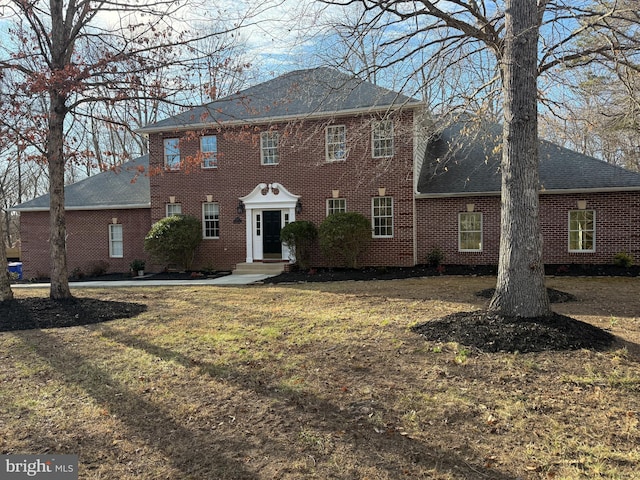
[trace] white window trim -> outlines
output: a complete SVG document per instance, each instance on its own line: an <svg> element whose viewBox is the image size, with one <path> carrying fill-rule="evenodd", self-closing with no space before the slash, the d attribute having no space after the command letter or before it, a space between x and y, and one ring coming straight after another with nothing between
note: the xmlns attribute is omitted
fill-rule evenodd
<svg viewBox="0 0 640 480"><path fill-rule="evenodd" d="M165 217L167 217L177 215L181 215L182 213L182 207L181 203L167 203L165 206ZM176 206L180 208L180 213L172 213L170 216L169 212L169 208L172 206Z"/></svg>
<svg viewBox="0 0 640 480"><path fill-rule="evenodd" d="M372 238L394 238L395 231L394 218L394 211L395 207L393 197L389 196L378 196L372 198L371 204L372 234ZM383 198L391 200L391 212L390 216L391 220L391 235L375 235L375 206L374 204L376 199L381 199ZM384 218L387 218L386 214Z"/></svg>
<svg viewBox="0 0 640 480"><path fill-rule="evenodd" d="M216 169L218 166L217 135L205 135L200 138L200 151L202 156L201 169ZM204 139L212 137L216 138L216 152L205 152L203 147ZM206 160L213 160L213 165L206 164ZM214 154L208 157L205 155L213 153Z"/></svg>
<svg viewBox="0 0 640 480"><path fill-rule="evenodd" d="M387 119L389 120L381 120L377 121L372 124L371 134L371 138L372 158L388 158L393 157L395 152L394 131L394 127L393 120ZM376 140L380 141L381 140L391 140L391 153L383 155L376 155L376 150L375 146ZM377 126L384 123L389 123L391 127L390 137L379 138L377 139L375 137L375 131Z"/></svg>
<svg viewBox="0 0 640 480"><path fill-rule="evenodd" d="M109 258L124 258L124 235L123 228L122 224L109 224ZM114 250L113 246L116 241L120 243L122 247L122 254L114 254ZM120 227L120 233L121 237L120 240L114 240L113 231L116 226Z"/></svg>
<svg viewBox="0 0 640 480"><path fill-rule="evenodd" d="M163 144L164 166L166 170L173 171L179 171L181 168L181 155L180 151L179 138L167 138L163 140ZM168 162L167 147L168 142L173 142L171 141L175 141L177 146L177 151L178 161L177 166L171 167Z"/></svg>
<svg viewBox="0 0 640 480"><path fill-rule="evenodd" d="M260 149L261 165L269 166L274 165L278 165L280 160L279 141L279 132L275 131L266 131L260 133ZM275 162L265 162L265 149L271 149L275 148ZM268 138L270 140L275 136L275 147L266 147L263 144L263 139Z"/></svg>
<svg viewBox="0 0 640 480"><path fill-rule="evenodd" d="M202 204L202 233L203 239L220 239L220 207L218 202L207 202ZM218 205L218 216L217 220L218 226L218 236L207 236L206 233L205 205Z"/></svg>
<svg viewBox="0 0 640 480"><path fill-rule="evenodd" d="M574 210L568 210L567 223L568 228L567 233L567 244L568 252L573 253L596 253L596 242L597 238L596 231L597 233L596 215L596 211L593 209L574 209ZM579 212L582 211L589 211L593 213L593 242L592 249L571 249L571 214L575 212Z"/></svg>
<svg viewBox="0 0 640 480"><path fill-rule="evenodd" d="M483 246L483 214L480 212L458 212L458 252L482 252ZM480 237L480 249L463 249L461 245L462 245L462 239L461 218L462 215L467 215L470 214L480 215L480 231L479 229ZM476 230L467 232L477 232Z"/></svg>
<svg viewBox="0 0 640 480"><path fill-rule="evenodd" d="M325 129L325 157L326 161L331 163L336 162L346 161L348 154L346 129L346 125L328 125ZM331 158L329 154L330 150L328 145L338 145L338 143L329 143L329 131L332 130L339 129L339 128L343 129L344 135L344 143L343 141L344 148L344 152L342 157L338 158Z"/></svg>
<svg viewBox="0 0 640 480"><path fill-rule="evenodd" d="M332 213L330 213L330 209L329 207L331 202L340 200L344 201L344 212L348 211L347 210L347 205L346 198L330 198L326 199L326 216L328 216Z"/></svg>

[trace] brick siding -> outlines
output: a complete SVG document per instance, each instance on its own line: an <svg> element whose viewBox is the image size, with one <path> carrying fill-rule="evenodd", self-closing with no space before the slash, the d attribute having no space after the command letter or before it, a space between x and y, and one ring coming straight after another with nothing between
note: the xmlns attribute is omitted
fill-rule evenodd
<svg viewBox="0 0 640 480"><path fill-rule="evenodd" d="M77 267L88 274L100 258L108 261L110 272L126 272L133 258L147 259L147 271L158 271L162 266L152 264L143 252L143 240L152 223L164 217L170 195L182 206L182 212L202 219L202 206L208 195L219 204L220 238L203 240L196 254L194 268L230 269L246 259L246 217L236 212L239 198L248 194L260 183L279 183L292 193L301 197L303 210L295 219L311 221L318 226L326 218L326 202L335 190L347 201L347 211L359 212L372 219L372 198L378 196L380 187L393 199L394 238L372 239L369 251L360 263L371 266L409 266L426 262L427 255L435 247L442 249L448 264L497 264L499 247L500 197L494 196L413 199L414 122L413 111L396 114L394 121L394 154L393 158L373 159L371 150L371 116L339 117L328 120L307 120L295 123L230 128L198 132L156 133L149 137L151 209L67 211L67 243L69 274ZM616 252L627 251L640 261L640 191L580 194L543 194L540 198L545 264L610 264ZM48 276L49 269L48 230L48 212L22 212L21 223L23 273L26 278ZM592 253L568 253L568 211L576 209L578 200L586 200L588 208L596 211L596 250ZM483 243L481 252L458 252L458 213L467 211L467 204L473 204L473 211L483 213ZM346 126L348 155L346 161L325 162L325 127L329 124ZM260 165L260 132L268 129L280 132L278 165ZM218 168L201 170L198 156L200 135L217 135ZM180 138L181 159L186 163L180 171L163 171L163 142L164 138ZM123 225L124 259L109 259L108 225L114 216ZM310 262L317 267L327 265L317 247ZM414 233L414 202L416 215Z"/></svg>
<svg viewBox="0 0 640 480"><path fill-rule="evenodd" d="M640 261L640 192L611 192L606 193L572 194L541 194L540 199L540 219L543 238L543 255L545 264L611 264L616 253L628 252ZM426 263L426 257L433 248L439 247L445 254L444 264L497 265L499 252L500 214L500 198L496 196L467 197L420 199L416 200L417 222L418 263ZM585 200L587 209L596 211L596 252L568 252L568 211L577 209L578 200ZM474 211L483 213L483 247L481 252L458 252L458 213L467 211L467 204L474 204Z"/></svg>
<svg viewBox="0 0 640 480"><path fill-rule="evenodd" d="M304 210L295 219L312 221L317 226L326 218L326 200L332 197L332 190L339 190L339 196L347 200L347 210L359 212L371 219L371 199L378 195L378 189L384 186L386 195L394 198L394 237L390 239L374 239L362 263L368 265L413 265L413 202L412 198L413 128L413 113L409 112L394 118L395 154L391 159L373 159L371 152L371 117L342 117L328 121L310 120L299 123L230 128L220 131L170 133L150 135L150 168L161 172L163 160L163 139L179 137L181 154L184 165L181 171L160 173L151 177L151 217L154 222L165 216L170 195L182 206L182 212L202 219L202 205L208 194L220 206L220 239L204 239L197 252L194 267L211 266L220 269L228 269L246 260L246 218L236 213L239 198L248 194L260 183L279 183L292 193L299 196ZM346 126L346 141L349 152L346 161L325 162L325 126L329 124ZM260 132L268 129L280 131L279 160L278 165L260 165ZM201 169L198 161L199 135L217 135L218 167L214 169ZM317 248L313 253L312 264L322 266L325 262ZM239 216L243 223L233 223Z"/></svg>
<svg viewBox="0 0 640 480"><path fill-rule="evenodd" d="M77 268L85 275L89 275L102 259L108 264L108 272L129 272L129 262L135 259L148 259L143 250L143 242L151 224L149 209L125 209L121 210L66 211L68 266L69 275ZM50 267L48 242L49 234L49 211L44 212L22 212L20 222L22 246L23 277L27 279L49 277ZM109 226L115 217L122 226L123 234L123 258L109 258Z"/></svg>

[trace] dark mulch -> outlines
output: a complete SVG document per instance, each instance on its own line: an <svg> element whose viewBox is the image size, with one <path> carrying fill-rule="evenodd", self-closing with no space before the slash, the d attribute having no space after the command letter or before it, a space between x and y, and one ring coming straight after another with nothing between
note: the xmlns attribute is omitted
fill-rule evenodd
<svg viewBox="0 0 640 480"><path fill-rule="evenodd" d="M526 319L501 316L484 310L471 312L460 312L414 326L412 330L431 341L442 342L455 342L487 352L520 352L520 353L585 349L602 350L609 348L613 344L615 337L611 334L590 324L555 313L550 316Z"/></svg>
<svg viewBox="0 0 640 480"><path fill-rule="evenodd" d="M444 265L437 267L426 265L418 265L413 267L371 267L358 269L340 268L316 268L287 272L267 279L263 282L272 284L281 283L323 282L334 281L361 280L384 280L445 275L496 276L498 267L494 265ZM635 266L624 268L611 265L545 265L545 271L547 275L564 276L640 276L640 266ZM572 300L556 300L556 302Z"/></svg>
<svg viewBox="0 0 640 480"><path fill-rule="evenodd" d="M355 280L359 281L374 280L386 280L443 275L496 275L497 267L489 265L468 266L464 265L449 265L438 267L423 265L419 265L412 267L370 267L358 269L342 268L322 268L285 272L280 275L266 279L264 283L276 284L284 283L322 282Z"/></svg>
<svg viewBox="0 0 640 480"><path fill-rule="evenodd" d="M117 319L133 317L147 310L147 305L129 302L107 301L90 298L77 298L61 301L55 301L48 298L31 297L22 299L15 299L10 301L0 302L0 331L7 331L50 328L67 327L97 323Z"/></svg>

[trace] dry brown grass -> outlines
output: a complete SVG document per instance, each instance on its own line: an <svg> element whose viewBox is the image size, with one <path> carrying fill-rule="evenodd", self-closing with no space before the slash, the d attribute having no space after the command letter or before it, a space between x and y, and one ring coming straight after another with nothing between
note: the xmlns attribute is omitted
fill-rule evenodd
<svg viewBox="0 0 640 480"><path fill-rule="evenodd" d="M458 311L478 309L486 302L473 294L492 285L491 278L440 277L391 281L244 287L147 288L75 291L76 295L147 304L148 310L135 318L66 329L20 331L0 334L0 453L79 453L81 479L388 479L411 478L456 479L637 479L640 460L640 300L638 279L602 278L549 278L548 286L577 295L579 302L555 305L556 311L613 331L622 341L609 352L582 351L523 354L485 354L454 344L431 344L409 330L412 324ZM45 291L16 290L16 296L47 295Z"/></svg>

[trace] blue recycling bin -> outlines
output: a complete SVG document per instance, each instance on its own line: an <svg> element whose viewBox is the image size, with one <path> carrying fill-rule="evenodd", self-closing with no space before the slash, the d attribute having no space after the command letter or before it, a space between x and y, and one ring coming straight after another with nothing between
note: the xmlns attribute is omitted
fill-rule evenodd
<svg viewBox="0 0 640 480"><path fill-rule="evenodd" d="M11 273L16 273L18 276L18 280L22 280L22 262L11 262L9 263L8 264L8 271Z"/></svg>

